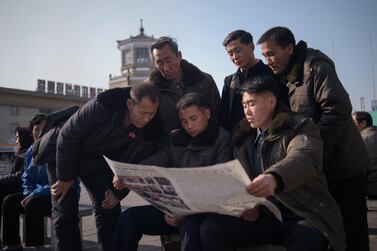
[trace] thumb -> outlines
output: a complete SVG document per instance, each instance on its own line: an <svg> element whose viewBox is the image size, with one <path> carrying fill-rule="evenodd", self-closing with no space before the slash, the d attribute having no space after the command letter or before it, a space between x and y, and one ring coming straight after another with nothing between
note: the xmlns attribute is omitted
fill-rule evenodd
<svg viewBox="0 0 377 251"><path fill-rule="evenodd" d="M59 205L63 200L68 192L68 191L63 190L63 191L60 196L58 200Z"/></svg>

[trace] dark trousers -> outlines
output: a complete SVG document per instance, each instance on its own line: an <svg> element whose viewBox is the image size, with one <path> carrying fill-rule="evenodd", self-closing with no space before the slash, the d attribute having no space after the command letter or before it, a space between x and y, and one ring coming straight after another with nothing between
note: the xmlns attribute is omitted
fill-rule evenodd
<svg viewBox="0 0 377 251"><path fill-rule="evenodd" d="M1 230L3 211L2 212L3 206L3 201L6 196L13 193L21 192L22 190L20 177L2 177L2 179L0 179L0 236L1 234ZM13 182L9 182L9 178L11 178ZM0 241L0 248L1 246L1 239ZM14 179L18 179L18 181L16 180Z"/></svg>
<svg viewBox="0 0 377 251"><path fill-rule="evenodd" d="M334 182L329 181L328 184L330 192L337 202L341 211L344 224L347 242L347 251L369 251L369 238L367 216L366 193L364 173L362 173L348 179Z"/></svg>
<svg viewBox="0 0 377 251"><path fill-rule="evenodd" d="M36 246L44 244L44 221L43 217L51 214L51 201L50 196L35 196L26 203L25 208L21 206L21 202L25 197L21 192L8 195L4 200L3 205L3 227L2 238L4 246L21 245L20 230L20 223L19 218L21 213L23 213L25 218L24 239L26 246Z"/></svg>
<svg viewBox="0 0 377 251"><path fill-rule="evenodd" d="M164 235L177 234L181 232L182 243L181 250L184 251L197 251L201 250L200 246L199 227L203 216L201 215L187 216L180 227L181 228L174 227L166 223L164 217L164 213L152 206L143 206L133 207L128 209L122 213L114 235L113 246L113 251L121 251L125 250L130 251L136 251L140 240L144 234L151 235Z"/></svg>
<svg viewBox="0 0 377 251"><path fill-rule="evenodd" d="M143 235L144 234L151 235L174 234L179 234L179 229L168 224L166 222L164 218L164 213L152 206L139 206L137 207L132 207L124 211L121 215L117 226L114 234L113 245L113 250L116 251L136 251L138 247L138 244Z"/></svg>
<svg viewBox="0 0 377 251"><path fill-rule="evenodd" d="M111 250L110 246L113 234L119 218L120 212L120 203L111 209L104 209L101 205L105 197L105 191L113 187L112 181L113 177L113 173L109 167L105 166L103 168L99 168L89 175L80 177L82 182L87 190L93 203L97 229L98 240L102 250L106 251ZM53 211L53 218L57 240L57 250L62 251L74 251L82 249L79 227L78 206L78 194L75 189L71 189L67 195L61 203L58 203L55 198L52 199ZM48 173L50 185L56 182L56 173L55 163L50 163L48 166Z"/></svg>
<svg viewBox="0 0 377 251"><path fill-rule="evenodd" d="M246 221L241 218L229 216L212 214L207 216L203 221L200 228L200 236L202 244L202 249L206 251L234 251L238 248L245 247L249 247L262 244L277 244L285 246L289 251L293 250L298 251L314 251L327 250L327 241L323 235L317 230L313 228L304 220L296 221L298 220L285 220L281 222L272 215L268 210L260 206L260 215L255 222Z"/></svg>

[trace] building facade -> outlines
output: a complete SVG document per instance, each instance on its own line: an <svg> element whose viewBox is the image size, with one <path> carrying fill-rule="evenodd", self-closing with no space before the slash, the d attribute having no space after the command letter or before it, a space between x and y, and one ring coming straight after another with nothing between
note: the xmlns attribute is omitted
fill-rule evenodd
<svg viewBox="0 0 377 251"><path fill-rule="evenodd" d="M3 145L13 144L15 141L15 128L18 126L28 126L30 121L34 115L40 112L48 113L67 107L74 105L79 105L80 107L90 99L85 97L66 95L61 95L54 93L49 93L38 91L31 91L8 88L0 87L0 112L1 116L0 131L0 146Z"/></svg>
<svg viewBox="0 0 377 251"><path fill-rule="evenodd" d="M133 85L137 83L141 82L146 79L153 68L153 63L150 57L149 51L152 44L154 42L157 40L152 36L148 36L144 34L144 30L141 19L140 33L136 36L130 36L130 38L123 40L117 41L118 47L121 53L121 76L109 76L109 88L124 87Z"/></svg>

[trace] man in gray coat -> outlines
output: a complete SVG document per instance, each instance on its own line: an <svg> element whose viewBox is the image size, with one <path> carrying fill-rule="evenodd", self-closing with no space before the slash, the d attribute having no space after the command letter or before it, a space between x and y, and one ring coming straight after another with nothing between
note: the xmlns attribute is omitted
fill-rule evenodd
<svg viewBox="0 0 377 251"><path fill-rule="evenodd" d="M104 160L103 155L121 161L136 163L152 154L155 149L154 141L158 139L163 131L163 125L157 125L157 114L159 103L159 92L155 85L142 83L129 88L117 88L105 91L86 103L83 107L70 117L61 130L57 140L56 181L51 187L53 198L53 217L58 243L58 250L71 251L81 250L81 240L78 225L78 203L77 196L72 189L74 181L78 176L86 188L93 202L97 228L98 238L102 250L110 250L110 242L121 211L119 201L127 195L128 190L118 191L112 187L113 173Z"/></svg>
<svg viewBox="0 0 377 251"><path fill-rule="evenodd" d="M181 126L176 110L176 105L179 99L185 94L195 92L203 94L208 100L210 108L213 113L216 113L220 98L219 92L212 76L202 71L194 65L185 60L182 59L182 53L178 49L178 45L171 37L161 37L151 45L150 52L155 66L146 82L147 81L153 83L159 88L161 97L159 111L161 115L161 118L165 125L166 132L169 133L174 129L180 128Z"/></svg>
<svg viewBox="0 0 377 251"><path fill-rule="evenodd" d="M368 164L368 155L363 141L351 117L352 107L348 94L344 88L337 75L333 61L319 50L308 48L306 42L302 41L296 43L293 33L287 28L283 27L274 27L265 32L259 40L266 63L280 79L283 85L287 86L290 107L292 111L301 113L312 119L319 127L322 138L324 142L323 167L327 179L330 192L337 202L341 210L347 238L347 250L369 250L369 244L367 220L365 188L365 171Z"/></svg>

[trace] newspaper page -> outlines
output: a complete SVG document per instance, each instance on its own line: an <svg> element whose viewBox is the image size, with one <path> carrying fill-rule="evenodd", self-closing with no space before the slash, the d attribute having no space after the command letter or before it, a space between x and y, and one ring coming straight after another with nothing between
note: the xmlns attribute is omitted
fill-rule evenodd
<svg viewBox="0 0 377 251"><path fill-rule="evenodd" d="M181 216L206 212L216 213L235 216L240 216L245 209L251 208L258 204L262 204L268 208L277 218L281 220L281 215L276 206L264 198L255 197L245 192L245 188L251 182L248 176L238 160L233 160L225 163L209 166L201 167L179 168L170 168L154 166L123 163L111 160L105 156L103 156L116 176L118 176L127 187L135 192L156 207L167 214Z"/></svg>

